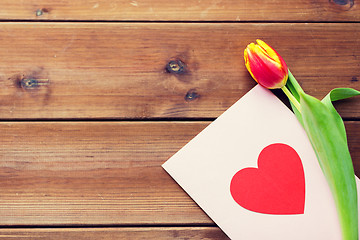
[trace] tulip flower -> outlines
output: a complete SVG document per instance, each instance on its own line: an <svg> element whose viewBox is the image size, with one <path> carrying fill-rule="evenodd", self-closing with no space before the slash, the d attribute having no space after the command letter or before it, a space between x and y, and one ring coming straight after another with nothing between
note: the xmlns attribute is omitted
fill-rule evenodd
<svg viewBox="0 0 360 240"><path fill-rule="evenodd" d="M244 52L245 63L246 67L254 79L261 85L266 88L271 89L279 88L284 87L286 83L288 78L288 70L287 66L285 62L282 58L277 52L264 42L260 40L256 40L257 44L251 42L247 47Z"/></svg>
<svg viewBox="0 0 360 240"><path fill-rule="evenodd" d="M319 164L331 190L337 210L342 232L343 240L358 240L358 209L357 190L354 171L352 162L347 143L345 127L341 117L332 105L332 101L339 100L358 95L360 95L359 91L349 88L340 88L334 89L321 101L305 93L287 67L284 61L279 54L268 45L261 40L257 40L257 44L252 43L247 46L244 55L246 67L256 82L265 87L270 89L281 88L288 97L294 112L299 121L305 129L317 157Z"/></svg>
<svg viewBox="0 0 360 240"><path fill-rule="evenodd" d="M247 47L244 52L245 65L247 69L256 82L257 82L264 87L270 89L274 89L281 88L291 101L295 107L299 110L300 108L298 101L295 100L292 95L286 87L288 76L288 68L285 62L281 56L271 47L261 40L257 39L257 44L251 42Z"/></svg>

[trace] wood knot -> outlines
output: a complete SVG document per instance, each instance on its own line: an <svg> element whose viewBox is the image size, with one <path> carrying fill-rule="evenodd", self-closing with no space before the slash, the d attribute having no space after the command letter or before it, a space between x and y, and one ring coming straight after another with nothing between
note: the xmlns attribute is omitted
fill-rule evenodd
<svg viewBox="0 0 360 240"><path fill-rule="evenodd" d="M35 14L37 17L41 16L45 13L49 13L50 10L46 8L41 8L43 9L37 9L35 13Z"/></svg>
<svg viewBox="0 0 360 240"><path fill-rule="evenodd" d="M169 61L167 65L166 66L166 71L169 73L182 74L186 72L186 67L185 63L178 59L177 60L173 60Z"/></svg>
<svg viewBox="0 0 360 240"><path fill-rule="evenodd" d="M199 93L195 90L197 89L190 89L186 94L184 98L185 98L186 101L192 101L196 99L200 98L200 94L197 94Z"/></svg>
<svg viewBox="0 0 360 240"><path fill-rule="evenodd" d="M333 3L339 6L344 10L350 10L354 5L354 0L329 0L330 3Z"/></svg>
<svg viewBox="0 0 360 240"><path fill-rule="evenodd" d="M20 82L21 87L24 89L33 89L38 87L42 85L47 85L49 84L49 80L47 79L42 79L26 78L22 78Z"/></svg>

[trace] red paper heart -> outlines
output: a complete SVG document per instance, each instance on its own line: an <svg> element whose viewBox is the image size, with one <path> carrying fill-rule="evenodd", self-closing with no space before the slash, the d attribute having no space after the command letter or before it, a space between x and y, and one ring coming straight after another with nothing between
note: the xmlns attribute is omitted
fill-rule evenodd
<svg viewBox="0 0 360 240"><path fill-rule="evenodd" d="M245 168L237 172L232 178L230 186L230 191L233 198L239 205L251 211L268 214L303 214L305 203L305 181L304 172L301 160L296 151L291 147L285 144L276 143L268 146L263 149L259 155L258 160L258 168Z"/></svg>

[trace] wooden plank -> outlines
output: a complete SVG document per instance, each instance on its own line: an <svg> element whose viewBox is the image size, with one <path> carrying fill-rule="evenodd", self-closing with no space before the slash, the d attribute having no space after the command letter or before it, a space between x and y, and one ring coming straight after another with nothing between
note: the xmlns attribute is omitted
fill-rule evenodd
<svg viewBox="0 0 360 240"><path fill-rule="evenodd" d="M0 118L4 119L113 118L170 118L217 117L255 85L244 66L243 51L247 44L260 36L279 51L295 75L308 93L320 98L325 96L329 90L335 87L351 87L360 89L360 33L360 24L228 24L124 23L1 23L0 28L0 53L4 60L0 66ZM343 117L360 117L360 98L354 98L338 106ZM173 71L169 66L175 62ZM47 83L38 79L48 79Z"/></svg>
<svg viewBox="0 0 360 240"><path fill-rule="evenodd" d="M122 0L64 0L60 1L42 0L29 0L25 1L17 0L2 0L0 4L0 18L5 19L58 20L139 20L163 21L165 20L178 21L248 21L360 21L360 9L356 0L340 0L318 1L309 0L295 1L279 0L275 1L253 0L229 0L225 1L219 0L203 0L169 1L162 0L150 1L132 0L128 1Z"/></svg>
<svg viewBox="0 0 360 240"><path fill-rule="evenodd" d="M160 166L164 162L202 129L206 124L147 123L78 122L68 123L64 122L52 123L0 123L1 140L0 149L0 184L1 188L0 201L0 225L40 225L123 224L150 224L213 223L209 219Z"/></svg>
<svg viewBox="0 0 360 240"><path fill-rule="evenodd" d="M91 240L96 240L100 239L104 240L123 239L156 239L163 240L170 239L168 240L177 239L199 239L208 240L212 239L221 240L225 240L229 239L219 228L215 227L159 227L155 228L151 227L145 228L133 227L131 228L48 228L26 229L8 229L10 228L0 229L0 239L37 240L47 239L45 240L66 239Z"/></svg>
<svg viewBox="0 0 360 240"><path fill-rule="evenodd" d="M1 188L0 199L0 225L7 226L18 225L82 225L162 224L214 224L207 216L160 166L164 162L203 129L209 122L54 122L1 122L0 127L0 184ZM356 173L360 174L360 122L347 122L350 150L353 157Z"/></svg>

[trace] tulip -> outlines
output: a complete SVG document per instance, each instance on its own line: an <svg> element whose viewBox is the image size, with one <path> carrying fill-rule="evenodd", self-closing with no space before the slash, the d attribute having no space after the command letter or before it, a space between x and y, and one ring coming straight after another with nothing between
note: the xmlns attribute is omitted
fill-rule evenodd
<svg viewBox="0 0 360 240"><path fill-rule="evenodd" d="M292 95L286 87L287 80L289 75L288 67L282 57L271 47L262 40L256 39L257 44L251 42L247 47L244 52L245 65L247 69L255 81L264 87L270 89L274 89L281 88L288 97L295 107L300 111L300 107L298 101L294 99Z"/></svg>
<svg viewBox="0 0 360 240"><path fill-rule="evenodd" d="M330 188L336 207L342 232L343 240L358 240L358 209L357 190L353 166L347 143L345 127L341 117L332 105L332 101L339 100L358 95L360 95L359 91L349 88L340 88L334 89L321 101L305 93L287 67L284 61L279 54L268 45L261 40L257 40L257 44L252 43L247 46L244 53L245 63L246 67L256 82L265 87L270 89L281 88L289 99L292 107L297 118L304 128L315 152L320 166Z"/></svg>
<svg viewBox="0 0 360 240"><path fill-rule="evenodd" d="M272 48L264 42L258 39L256 40L257 44L251 42L247 47L244 52L245 63L246 67L252 76L255 80L257 82L264 87L270 89L274 89L283 87L286 83L288 78L288 70L287 66L285 62L279 54Z"/></svg>

